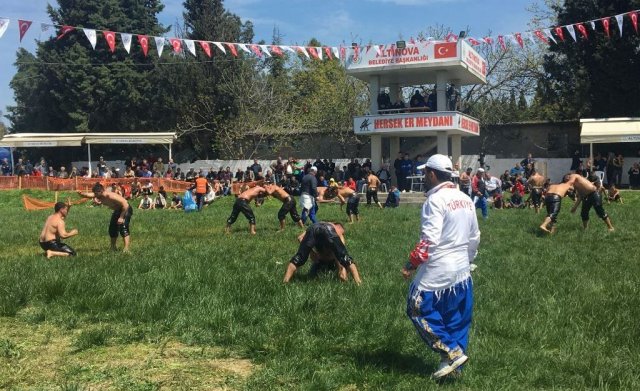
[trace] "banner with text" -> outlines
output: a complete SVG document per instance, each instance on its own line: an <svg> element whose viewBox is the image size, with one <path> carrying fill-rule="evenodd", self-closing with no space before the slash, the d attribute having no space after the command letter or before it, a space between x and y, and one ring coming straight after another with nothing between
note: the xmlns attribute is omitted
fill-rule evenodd
<svg viewBox="0 0 640 391"><path fill-rule="evenodd" d="M395 133L425 131L458 131L456 133L465 133L471 135L480 135L480 125L478 121L464 115L453 112L431 112L429 113L412 113L393 115L363 116L354 118L354 134L361 135L385 133Z"/></svg>

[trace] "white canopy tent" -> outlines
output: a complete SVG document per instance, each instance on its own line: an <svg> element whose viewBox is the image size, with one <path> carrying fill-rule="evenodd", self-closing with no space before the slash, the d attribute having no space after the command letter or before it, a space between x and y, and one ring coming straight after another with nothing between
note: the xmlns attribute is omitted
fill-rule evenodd
<svg viewBox="0 0 640 391"><path fill-rule="evenodd" d="M157 133L153 132L143 133L114 133L24 133L10 134L6 135L0 139L0 145L13 148L20 147L60 147L81 146L83 143L87 145L88 161L91 162L91 144L168 144L169 158L172 159L172 144L177 138L175 132L169 132ZM91 175L91 164L89 164L89 172Z"/></svg>
<svg viewBox="0 0 640 391"><path fill-rule="evenodd" d="M605 118L601 119L581 119L581 132L580 136L581 144L590 144L590 156L593 156L593 143L608 143L640 142L640 118Z"/></svg>

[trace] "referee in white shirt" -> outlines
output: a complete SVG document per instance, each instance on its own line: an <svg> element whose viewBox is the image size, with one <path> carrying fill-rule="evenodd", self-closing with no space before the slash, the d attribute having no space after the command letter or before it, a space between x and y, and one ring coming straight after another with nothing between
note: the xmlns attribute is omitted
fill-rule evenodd
<svg viewBox="0 0 640 391"><path fill-rule="evenodd" d="M473 201L457 189L451 181L452 165L450 158L438 154L432 156L422 167L425 171L425 189L428 195L422 210L420 239L402 271L403 276L408 279L415 269L416 275L410 287L407 303L407 313L424 342L441 356L440 366L432 376L436 379L440 379L454 372L460 373L462 365L468 360L467 351L469 329L471 324L473 303L473 287L470 271L470 265L476 254L480 238L480 234Z"/></svg>

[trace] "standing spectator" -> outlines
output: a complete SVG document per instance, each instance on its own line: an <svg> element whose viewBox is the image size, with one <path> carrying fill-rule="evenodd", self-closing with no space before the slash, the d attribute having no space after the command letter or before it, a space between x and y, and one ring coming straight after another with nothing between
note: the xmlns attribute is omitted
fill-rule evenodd
<svg viewBox="0 0 640 391"><path fill-rule="evenodd" d="M17 163L15 164L14 169L14 173L19 176L25 176L26 174L25 166L22 158L19 158Z"/></svg>
<svg viewBox="0 0 640 391"><path fill-rule="evenodd" d="M66 167L61 165L60 170L58 173L58 177L61 179L66 179L69 177L69 173L66 171Z"/></svg>
<svg viewBox="0 0 640 391"><path fill-rule="evenodd" d="M153 165L153 171L154 175L157 174L160 178L164 173L164 164L162 158L158 158L158 159Z"/></svg>
<svg viewBox="0 0 640 391"><path fill-rule="evenodd" d="M610 182L614 184L618 187L620 187L621 183L624 161L622 154L618 154L617 156L613 158L612 162L613 168L613 180Z"/></svg>
<svg viewBox="0 0 640 391"><path fill-rule="evenodd" d="M397 158L394 161L394 165L393 163L396 179L396 183L399 190L403 190L403 185L401 168L401 164L403 159L403 155L401 151L398 154Z"/></svg>
<svg viewBox="0 0 640 391"><path fill-rule="evenodd" d="M388 163L384 163L382 167L376 174L382 184L385 184L389 189L391 184L390 182L392 178L388 169L389 166Z"/></svg>
<svg viewBox="0 0 640 391"><path fill-rule="evenodd" d="M499 178L491 175L487 169L484 176L486 186L486 190L489 197L493 198L494 206L495 208L500 209L502 204L502 183Z"/></svg>
<svg viewBox="0 0 640 391"><path fill-rule="evenodd" d="M484 178L484 174L485 170L482 168L478 168L476 175L472 179L472 188L473 200L476 208L480 208L484 219L488 218L487 198L487 194L486 185Z"/></svg>
<svg viewBox="0 0 640 391"><path fill-rule="evenodd" d="M412 175L413 171L413 163L410 159L408 153L404 153L404 158L401 162L400 167L403 186L402 187L402 192L409 191L411 190L411 181L408 177Z"/></svg>
<svg viewBox="0 0 640 391"><path fill-rule="evenodd" d="M532 153L528 153L527 157L520 162L521 167L525 168L525 171L528 164L532 165L531 166L531 170L534 169L535 169L535 161L532 157Z"/></svg>
<svg viewBox="0 0 640 391"><path fill-rule="evenodd" d="M5 176L11 176L12 173L12 169L10 164L7 158L4 158L0 166L0 170L2 175Z"/></svg>
<svg viewBox="0 0 640 391"><path fill-rule="evenodd" d="M238 168L235 174L234 179L238 182L243 182L244 180L244 172L239 168Z"/></svg>
<svg viewBox="0 0 640 391"><path fill-rule="evenodd" d="M578 170L582 162L581 155L579 150L576 150L572 158L572 162L571 164L570 171L575 172Z"/></svg>
<svg viewBox="0 0 640 391"><path fill-rule="evenodd" d="M470 197L471 197L471 190L472 172L472 168L468 167L465 172L461 173L459 179L460 191L461 191Z"/></svg>
<svg viewBox="0 0 640 391"><path fill-rule="evenodd" d="M594 166L595 171L599 171L604 172L606 171L607 162L605 158L599 153L597 153L593 163L593 168Z"/></svg>
<svg viewBox="0 0 640 391"><path fill-rule="evenodd" d="M633 164L633 166L628 170L630 189L634 189L638 187L640 187L640 163L637 162Z"/></svg>
<svg viewBox="0 0 640 391"><path fill-rule="evenodd" d="M204 201L204 197L207 193L208 183L206 179L202 173L195 180L195 182L191 189L193 191L195 188L196 202L198 211L201 211L203 206Z"/></svg>
<svg viewBox="0 0 640 391"><path fill-rule="evenodd" d="M436 154L427 161L425 168L425 188L427 195L422 211L420 239L414 250L410 254L409 259L402 271L402 275L407 280L415 269L418 270L409 290L407 305L407 313L424 342L440 356L441 360L438 370L432 375L436 379L440 379L460 368L468 360L467 349L473 306L473 285L470 272L472 263L476 255L480 239L477 217L469 199L458 191L450 180L452 164L449 158L443 155ZM454 208L450 205L461 205Z"/></svg>
<svg viewBox="0 0 640 391"><path fill-rule="evenodd" d="M259 176L258 174L262 172L262 166L259 164L257 159L254 159L254 163L249 167L253 174L253 178L257 178Z"/></svg>
<svg viewBox="0 0 640 391"><path fill-rule="evenodd" d="M368 169L366 170L371 171L372 167L372 163L370 159L366 159L366 161L361 165L362 170Z"/></svg>
<svg viewBox="0 0 640 391"><path fill-rule="evenodd" d="M106 177L107 172L108 168L106 163L104 160L103 156L100 156L99 159L99 163L98 161L97 166L98 176L101 177Z"/></svg>

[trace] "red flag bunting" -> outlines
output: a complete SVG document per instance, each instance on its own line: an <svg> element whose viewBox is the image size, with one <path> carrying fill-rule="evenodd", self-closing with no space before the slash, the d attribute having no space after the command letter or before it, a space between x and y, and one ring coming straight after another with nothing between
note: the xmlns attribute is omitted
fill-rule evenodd
<svg viewBox="0 0 640 391"><path fill-rule="evenodd" d="M636 34L638 34L638 17L636 12L634 12L630 14L630 18Z"/></svg>
<svg viewBox="0 0 640 391"><path fill-rule="evenodd" d="M325 47L323 48L328 58L331 60L333 59L331 51L331 48L329 47Z"/></svg>
<svg viewBox="0 0 640 391"><path fill-rule="evenodd" d="M138 41L142 49L144 56L147 57L149 45L148 36L144 35L137 35Z"/></svg>
<svg viewBox="0 0 640 391"><path fill-rule="evenodd" d="M251 45L250 46L251 50L260 58L261 58L263 54L262 53L258 45L253 44Z"/></svg>
<svg viewBox="0 0 640 391"><path fill-rule="evenodd" d="M210 45L210 43L206 41L198 41L201 47L207 56L210 58L212 57L212 53Z"/></svg>
<svg viewBox="0 0 640 391"><path fill-rule="evenodd" d="M481 44L481 42L471 37L470 38L469 36L468 41L472 46L477 46Z"/></svg>
<svg viewBox="0 0 640 391"><path fill-rule="evenodd" d="M507 50L506 43L505 45L504 37L501 35L498 36L498 41L500 45L503 50Z"/></svg>
<svg viewBox="0 0 640 391"><path fill-rule="evenodd" d="M603 25L605 33L607 37L610 37L610 23L609 18L602 18L601 21Z"/></svg>
<svg viewBox="0 0 640 391"><path fill-rule="evenodd" d="M453 33L449 33L445 38L445 41L448 42L457 42L458 38L458 36Z"/></svg>
<svg viewBox="0 0 640 391"><path fill-rule="evenodd" d="M556 27L554 30L556 34L560 39L560 40L564 42L564 35L563 28L561 25L560 27Z"/></svg>
<svg viewBox="0 0 640 391"><path fill-rule="evenodd" d="M520 33L515 33L514 35L517 42L522 49L523 47L523 43L522 34Z"/></svg>
<svg viewBox="0 0 640 391"><path fill-rule="evenodd" d="M114 53L115 49L116 42L115 41L115 33L111 31L103 31L103 34L106 40L111 53Z"/></svg>
<svg viewBox="0 0 640 391"><path fill-rule="evenodd" d="M271 47L271 51L275 54L281 57L285 56L281 49L278 45L272 45Z"/></svg>
<svg viewBox="0 0 640 391"><path fill-rule="evenodd" d="M493 38L489 37L484 37L483 40L486 44L492 45L494 42Z"/></svg>
<svg viewBox="0 0 640 391"><path fill-rule="evenodd" d="M346 57L346 48L342 46L340 48L340 57L341 59L345 59Z"/></svg>
<svg viewBox="0 0 640 391"><path fill-rule="evenodd" d="M549 42L549 41L542 31L538 30L535 30L534 33L534 35L542 41L548 44Z"/></svg>
<svg viewBox="0 0 640 391"><path fill-rule="evenodd" d="M63 26L61 30L59 35L58 35L56 40L58 40L62 39L65 35L74 30L75 30L75 27L66 25L68 26Z"/></svg>
<svg viewBox="0 0 640 391"><path fill-rule="evenodd" d="M354 49L354 61L358 61L357 60L359 56L359 54L360 48L358 46L355 46Z"/></svg>
<svg viewBox="0 0 640 391"><path fill-rule="evenodd" d="M181 52L182 44L182 40L177 38L170 38L169 41L175 53L179 53Z"/></svg>
<svg viewBox="0 0 640 391"><path fill-rule="evenodd" d="M413 37L411 37L409 41L410 44L415 45L416 43Z"/></svg>
<svg viewBox="0 0 640 391"><path fill-rule="evenodd" d="M319 59L319 56L317 52L315 47L309 47L308 50L311 56L315 59Z"/></svg>
<svg viewBox="0 0 640 391"><path fill-rule="evenodd" d="M581 34L584 39L588 39L588 33L586 27L581 23L579 23L575 25L578 30Z"/></svg>
<svg viewBox="0 0 640 391"><path fill-rule="evenodd" d="M234 44L232 43L225 43L225 45L229 48L232 53L233 56L236 57L238 56L237 50Z"/></svg>
<svg viewBox="0 0 640 391"><path fill-rule="evenodd" d="M30 27L33 21L19 20L18 19L20 38L20 43Z"/></svg>

